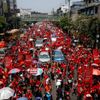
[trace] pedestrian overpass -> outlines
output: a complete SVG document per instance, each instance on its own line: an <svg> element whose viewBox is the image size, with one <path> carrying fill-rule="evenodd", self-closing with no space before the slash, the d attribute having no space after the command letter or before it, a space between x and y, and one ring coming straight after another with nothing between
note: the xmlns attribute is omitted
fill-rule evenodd
<svg viewBox="0 0 100 100"><path fill-rule="evenodd" d="M21 17L22 21L25 22L40 22L44 20L49 21L59 21L59 16L47 15L49 16L27 16Z"/></svg>

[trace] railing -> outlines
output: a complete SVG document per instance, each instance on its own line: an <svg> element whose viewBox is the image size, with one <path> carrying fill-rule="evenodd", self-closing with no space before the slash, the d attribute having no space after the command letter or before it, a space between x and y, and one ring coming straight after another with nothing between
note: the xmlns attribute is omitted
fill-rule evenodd
<svg viewBox="0 0 100 100"><path fill-rule="evenodd" d="M44 20L57 21L59 20L59 17L57 16L37 16L39 17L33 16L29 16L31 17L23 17L21 18L23 22L24 21L40 21Z"/></svg>

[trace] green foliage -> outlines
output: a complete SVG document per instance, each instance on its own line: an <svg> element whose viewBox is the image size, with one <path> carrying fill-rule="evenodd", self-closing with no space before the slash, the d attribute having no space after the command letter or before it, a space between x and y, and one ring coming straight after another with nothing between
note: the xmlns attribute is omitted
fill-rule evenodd
<svg viewBox="0 0 100 100"><path fill-rule="evenodd" d="M65 31L71 32L73 35L74 32L78 34L78 36L84 36L88 37L92 40L95 40L96 38L96 34L100 34L100 19L97 18L97 17L82 15L78 16L78 18L74 21L73 21L66 16L61 17L59 21L59 26Z"/></svg>
<svg viewBox="0 0 100 100"><path fill-rule="evenodd" d="M6 26L6 24L5 17L1 16L0 17L0 31L1 33Z"/></svg>
<svg viewBox="0 0 100 100"><path fill-rule="evenodd" d="M59 23L60 27L65 31L71 30L70 29L71 27L69 26L72 26L72 20L67 17L69 16L64 16L60 18Z"/></svg>
<svg viewBox="0 0 100 100"><path fill-rule="evenodd" d="M73 25L75 30L79 30L77 31L81 34L84 34L92 38L93 39L95 39L97 33L100 29L100 20L97 18L92 16L88 16L82 15L78 17L76 21L75 21Z"/></svg>
<svg viewBox="0 0 100 100"><path fill-rule="evenodd" d="M5 18L2 16L0 16L0 22L1 24L5 24L6 22L5 23Z"/></svg>
<svg viewBox="0 0 100 100"><path fill-rule="evenodd" d="M20 26L20 21L21 19L20 18L15 16L14 14L13 16L9 17L8 22L9 26L8 24L9 29L15 28L19 28Z"/></svg>

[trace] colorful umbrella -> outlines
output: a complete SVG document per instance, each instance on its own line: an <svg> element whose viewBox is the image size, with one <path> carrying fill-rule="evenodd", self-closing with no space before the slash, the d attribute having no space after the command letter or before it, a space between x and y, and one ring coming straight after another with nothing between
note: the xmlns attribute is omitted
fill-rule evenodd
<svg viewBox="0 0 100 100"><path fill-rule="evenodd" d="M19 70L21 69L15 68L11 70L10 69L9 74L15 74L21 71Z"/></svg>
<svg viewBox="0 0 100 100"><path fill-rule="evenodd" d="M36 76L38 76L42 74L43 73L43 69L41 68L37 68L37 74L33 75Z"/></svg>
<svg viewBox="0 0 100 100"><path fill-rule="evenodd" d="M14 90L8 87L3 87L5 88L0 89L0 100L8 99L13 96L14 96Z"/></svg>
<svg viewBox="0 0 100 100"><path fill-rule="evenodd" d="M27 69L27 71L31 74L37 74L37 68L31 68Z"/></svg>
<svg viewBox="0 0 100 100"><path fill-rule="evenodd" d="M43 73L43 69L41 68L29 68L27 71L31 74L35 76L38 76L42 74Z"/></svg>
<svg viewBox="0 0 100 100"><path fill-rule="evenodd" d="M21 97L16 100L29 100L25 97Z"/></svg>

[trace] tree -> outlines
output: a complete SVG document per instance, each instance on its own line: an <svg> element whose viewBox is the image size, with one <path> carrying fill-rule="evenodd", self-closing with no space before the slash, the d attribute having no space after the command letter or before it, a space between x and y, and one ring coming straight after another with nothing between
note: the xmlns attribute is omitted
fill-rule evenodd
<svg viewBox="0 0 100 100"><path fill-rule="evenodd" d="M92 44L90 43L94 44L96 40L96 35L99 34L100 34L99 32L100 30L100 21L97 17L82 15L80 15L77 19L77 20L73 22L73 29L78 31L80 39L80 40L83 44L84 41L84 44Z"/></svg>
<svg viewBox="0 0 100 100"><path fill-rule="evenodd" d="M10 29L15 28L19 28L20 27L20 23L21 19L20 18L15 16L14 14L13 16L9 17L8 22L9 26L8 24L8 28ZM9 23L10 23L11 24L9 24Z"/></svg>
<svg viewBox="0 0 100 100"><path fill-rule="evenodd" d="M88 36L93 39L95 39L96 33L97 35L97 30L99 30L100 30L100 20L97 18L92 16L88 16L83 15L79 16L75 22L73 23L73 27L76 31L77 29L80 34L84 34ZM98 28L99 29L97 29L97 28Z"/></svg>
<svg viewBox="0 0 100 100"><path fill-rule="evenodd" d="M59 23L60 27L65 31L67 32L70 31L72 24L72 20L67 17L69 16L64 16L60 18Z"/></svg>
<svg viewBox="0 0 100 100"><path fill-rule="evenodd" d="M6 24L5 17L1 16L0 17L0 32L4 32L3 31L6 26Z"/></svg>

